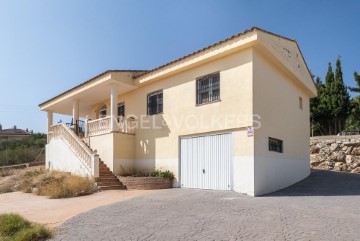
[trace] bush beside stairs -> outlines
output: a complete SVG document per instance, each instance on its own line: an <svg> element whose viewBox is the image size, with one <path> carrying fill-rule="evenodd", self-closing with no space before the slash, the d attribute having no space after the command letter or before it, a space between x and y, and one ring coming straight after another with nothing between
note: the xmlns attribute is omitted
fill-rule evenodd
<svg viewBox="0 0 360 241"><path fill-rule="evenodd" d="M99 189L102 190L111 190L126 189L126 188L113 173L101 159L99 161L99 177L95 179L96 182Z"/></svg>

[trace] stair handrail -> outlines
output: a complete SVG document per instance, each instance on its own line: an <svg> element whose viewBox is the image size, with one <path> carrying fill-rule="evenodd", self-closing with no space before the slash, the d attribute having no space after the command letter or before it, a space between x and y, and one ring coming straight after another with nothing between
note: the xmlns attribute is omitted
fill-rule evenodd
<svg viewBox="0 0 360 241"><path fill-rule="evenodd" d="M51 139L49 141L53 140L60 139L64 140L70 148L79 158L92 176L97 177L99 176L99 156L88 147L70 128L63 123L59 123L51 126L51 130L52 134L50 136Z"/></svg>

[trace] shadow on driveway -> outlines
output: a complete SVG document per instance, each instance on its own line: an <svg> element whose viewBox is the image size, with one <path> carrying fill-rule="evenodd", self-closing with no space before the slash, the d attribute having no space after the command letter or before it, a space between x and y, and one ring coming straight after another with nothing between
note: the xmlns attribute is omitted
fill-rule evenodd
<svg viewBox="0 0 360 241"><path fill-rule="evenodd" d="M262 197L277 196L337 196L356 195L360 195L360 174L356 174L350 173L320 170L312 169L310 175L305 179L291 186L273 193L267 194Z"/></svg>

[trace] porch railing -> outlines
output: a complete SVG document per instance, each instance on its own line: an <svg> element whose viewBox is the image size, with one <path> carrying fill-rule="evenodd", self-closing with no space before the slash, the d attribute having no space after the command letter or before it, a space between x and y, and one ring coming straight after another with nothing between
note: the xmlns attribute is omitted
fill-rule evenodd
<svg viewBox="0 0 360 241"><path fill-rule="evenodd" d="M135 134L136 123L135 120L131 119L132 118L127 119L124 117L120 117L122 116L118 117L118 121L117 126L119 127L119 131L123 133L131 134Z"/></svg>
<svg viewBox="0 0 360 241"><path fill-rule="evenodd" d="M106 117L90 121L88 121L88 136L92 136L110 133L111 131L111 116L108 116Z"/></svg>
<svg viewBox="0 0 360 241"><path fill-rule="evenodd" d="M106 117L90 121L88 121L87 128L87 134L89 137L97 135L106 134L111 132L112 131L111 126L112 116L108 116ZM123 117L119 117L114 119L116 128L114 131L118 131L121 133L134 134L135 132L136 123L135 120L129 119L127 119Z"/></svg>
<svg viewBox="0 0 360 241"><path fill-rule="evenodd" d="M84 164L90 174L95 177L99 177L99 156L90 149L67 125L63 123L61 123L51 126L51 129L49 133L49 141L60 139L64 140L76 155Z"/></svg>

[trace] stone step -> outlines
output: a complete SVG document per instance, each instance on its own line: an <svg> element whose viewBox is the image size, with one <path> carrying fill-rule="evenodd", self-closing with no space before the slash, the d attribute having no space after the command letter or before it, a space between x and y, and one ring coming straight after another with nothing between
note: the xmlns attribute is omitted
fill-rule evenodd
<svg viewBox="0 0 360 241"><path fill-rule="evenodd" d="M113 173L114 172L111 172L107 165L100 159L99 160L99 177L95 179L97 185L100 190L115 190L126 189L126 188Z"/></svg>
<svg viewBox="0 0 360 241"><path fill-rule="evenodd" d="M120 180L118 178L114 177L105 177L104 176L94 179L97 181L95 182L109 181L116 180L114 181L119 181L120 183Z"/></svg>
<svg viewBox="0 0 360 241"><path fill-rule="evenodd" d="M101 172L100 171L99 176L116 176L111 172Z"/></svg>
<svg viewBox="0 0 360 241"><path fill-rule="evenodd" d="M127 188L125 186L121 184L122 185L115 185L103 186L99 186L97 187L101 190L122 190Z"/></svg>
<svg viewBox="0 0 360 241"><path fill-rule="evenodd" d="M120 180L114 175L108 175L106 176L100 176L97 178L95 178L95 180L108 179L115 179Z"/></svg>
<svg viewBox="0 0 360 241"><path fill-rule="evenodd" d="M98 181L97 184L97 186L103 186L118 185L123 185L121 182L117 181L113 180L115 181L105 181L101 180L103 181Z"/></svg>
<svg viewBox="0 0 360 241"><path fill-rule="evenodd" d="M97 186L99 187L100 186L113 186L124 185L122 183L118 182L97 182Z"/></svg>

